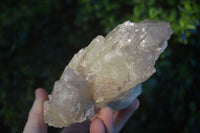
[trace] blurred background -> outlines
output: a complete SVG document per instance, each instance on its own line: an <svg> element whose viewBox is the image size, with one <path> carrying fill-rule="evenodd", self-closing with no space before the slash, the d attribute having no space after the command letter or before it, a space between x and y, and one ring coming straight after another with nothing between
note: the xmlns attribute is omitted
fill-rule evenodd
<svg viewBox="0 0 200 133"><path fill-rule="evenodd" d="M84 47L86 47L93 38L100 34L104 36L117 25L127 20L138 22L144 19L148 19L169 21L174 32L169 42L168 47L156 63L157 73L143 84L143 93L139 98L141 103L140 107L123 128L121 133L142 133L146 132L151 133L166 133L170 132L187 133L200 133L200 33L200 5L198 0L102 0L64 0L60 1L56 0L19 0L5 1L1 0L0 3L0 129L5 132L12 133L22 132L26 120L34 99L34 92L36 88L41 87L46 88L50 94L55 80L58 80L62 72L74 54ZM60 129L49 128L49 132L55 132Z"/></svg>

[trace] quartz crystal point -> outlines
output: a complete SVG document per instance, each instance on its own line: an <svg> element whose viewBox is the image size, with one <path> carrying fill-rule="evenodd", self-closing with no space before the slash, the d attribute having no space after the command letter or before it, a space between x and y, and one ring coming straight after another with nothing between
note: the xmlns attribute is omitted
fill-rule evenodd
<svg viewBox="0 0 200 133"><path fill-rule="evenodd" d="M154 67L155 62L167 46L167 42L172 33L169 22L146 20L138 23L127 21L113 29L106 37L100 35L93 39L89 46L84 49L82 49L76 54L74 56L70 62L66 67L59 81L56 81L51 95L49 95L49 100L44 102L44 121L51 126L58 127L65 127L76 122L81 122L95 115L98 110L106 106L110 106L114 110L120 110L128 106L141 92L141 83L148 79L156 71Z"/></svg>

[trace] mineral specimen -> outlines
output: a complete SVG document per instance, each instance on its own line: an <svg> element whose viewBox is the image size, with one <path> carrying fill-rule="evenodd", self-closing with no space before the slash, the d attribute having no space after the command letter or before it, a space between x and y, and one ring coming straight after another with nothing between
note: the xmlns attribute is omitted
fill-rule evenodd
<svg viewBox="0 0 200 133"><path fill-rule="evenodd" d="M128 106L141 92L141 83L148 79L156 71L154 67L155 62L167 46L167 41L170 37L172 33L169 22L145 20L139 23L127 21L113 29L105 38L99 35L84 49L82 49L76 54L74 56L70 62L66 67L59 81L56 81L51 95L49 95L49 100L44 102L44 121L51 126L60 127L65 127L76 122L81 122L95 115L98 110L106 106L110 106L114 110L119 110Z"/></svg>

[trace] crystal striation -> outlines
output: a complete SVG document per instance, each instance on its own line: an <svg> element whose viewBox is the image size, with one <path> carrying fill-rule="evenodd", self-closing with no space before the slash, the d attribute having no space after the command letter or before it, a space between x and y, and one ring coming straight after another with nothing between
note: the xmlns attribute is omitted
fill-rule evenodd
<svg viewBox="0 0 200 133"><path fill-rule="evenodd" d="M58 127L65 127L73 123L83 121L94 116L98 110L106 106L110 106L114 110L120 110L128 106L141 92L141 83L148 79L152 74L156 72L155 67L154 69L155 62L167 46L167 43L172 33L169 22L159 21L145 20L139 23L127 21L113 29L106 37L100 35L93 39L89 46L84 49L82 49L76 54L74 56L70 62L66 67L59 81L56 81L51 95L49 95L49 100L44 102L44 121L51 126Z"/></svg>

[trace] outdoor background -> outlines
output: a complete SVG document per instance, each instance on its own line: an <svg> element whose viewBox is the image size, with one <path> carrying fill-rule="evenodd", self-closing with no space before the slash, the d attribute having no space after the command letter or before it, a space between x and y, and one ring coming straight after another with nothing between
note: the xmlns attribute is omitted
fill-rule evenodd
<svg viewBox="0 0 200 133"><path fill-rule="evenodd" d="M13 133L22 132L26 120L34 99L34 92L36 88L41 87L46 88L50 94L55 80L58 80L62 72L74 54L84 47L86 47L93 38L100 34L104 36L117 25L127 20L138 22L145 19L162 20L169 21L174 32L169 42L168 47L160 57L156 64L157 72L147 81L143 85L143 93L139 98L141 103L139 108L120 133L161 133L177 132L180 133L200 133L200 5L198 0L109 0L19 0L0 0L0 127L1 131ZM50 128L51 132L55 131L58 129Z"/></svg>

